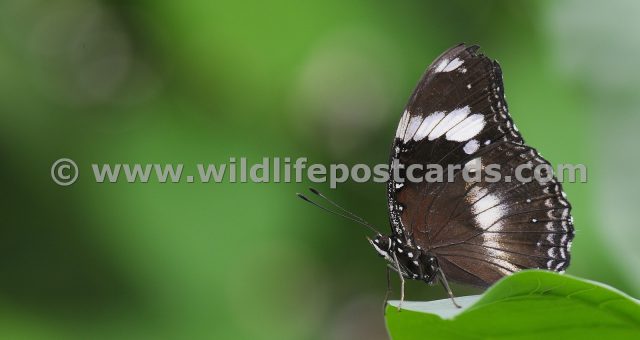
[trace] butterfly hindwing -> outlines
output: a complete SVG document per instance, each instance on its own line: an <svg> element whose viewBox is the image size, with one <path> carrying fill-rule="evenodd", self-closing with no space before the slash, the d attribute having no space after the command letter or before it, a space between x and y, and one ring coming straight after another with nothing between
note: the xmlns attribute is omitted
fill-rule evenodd
<svg viewBox="0 0 640 340"><path fill-rule="evenodd" d="M458 173L453 183L443 184L455 188L457 202L453 208L443 209L444 214L425 214L425 224L429 233L414 233L415 242L434 253L440 261L441 266L453 280L465 280L465 275L459 276L455 274L459 271L473 273L475 284L488 285L505 275L521 269L536 268L563 271L569 264L569 250L573 235L573 224L570 214L570 205L564 196L561 185L554 179L536 180L533 175L533 169L542 165L551 166L535 150L527 146L502 141L478 156L483 166L490 164L500 164L500 178L512 180L469 182L465 181ZM527 165L520 175L524 181L516 180L516 167ZM438 211L443 207L437 198L432 211ZM444 187L441 192L452 192Z"/></svg>

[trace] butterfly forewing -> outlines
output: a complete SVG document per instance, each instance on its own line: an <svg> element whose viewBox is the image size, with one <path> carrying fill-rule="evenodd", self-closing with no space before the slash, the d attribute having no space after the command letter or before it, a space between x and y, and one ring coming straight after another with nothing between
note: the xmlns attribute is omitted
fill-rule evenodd
<svg viewBox="0 0 640 340"><path fill-rule="evenodd" d="M424 74L410 98L399 124L396 135L396 144L410 151L403 154L414 158L407 161L429 161L433 163L448 164L457 162L476 150L497 141L523 142L521 136L516 130L509 115L503 92L502 73L498 63L477 52L477 46L468 47L460 45L449 50L436 59Z"/></svg>
<svg viewBox="0 0 640 340"><path fill-rule="evenodd" d="M487 285L514 271L527 268L541 268L563 271L569 263L569 247L573 234L570 207L559 184L554 180L543 183L537 180L523 182L516 179L516 167L526 164L532 167L549 164L533 149L525 145L510 117L504 96L501 70L497 63L477 52L477 47L460 45L447 51L437 58L422 77L401 118L391 153L391 163L406 168L413 164L440 164L445 172L444 180L433 182L396 181L393 177L388 183L388 193L391 224L395 236L417 245L436 255L445 274L455 280L478 285ZM483 166L494 164L499 166L500 181L469 182L463 178L461 168L453 172L453 181L448 181L447 168L454 165L465 166L471 161L477 161ZM417 171L414 175L423 176L425 172Z"/></svg>

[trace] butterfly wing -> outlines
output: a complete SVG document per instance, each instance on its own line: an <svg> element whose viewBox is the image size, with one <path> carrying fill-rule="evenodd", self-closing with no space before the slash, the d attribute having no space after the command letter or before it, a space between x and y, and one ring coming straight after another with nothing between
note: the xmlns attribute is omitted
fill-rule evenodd
<svg viewBox="0 0 640 340"><path fill-rule="evenodd" d="M533 172L535 168L543 165L551 167L535 150L527 146L502 141L475 156L483 167L493 164L500 165L500 178L505 179L496 182L482 181L469 183L457 172L453 183L444 183L440 191L450 197L446 199L436 198L429 211L424 211L425 225L432 226L427 233L415 233L415 242L424 246L437 257L443 270L451 279L483 286L491 284L506 275L521 269L535 268L564 271L570 262L569 250L573 236L573 223L570 214L570 205L565 197L560 184L553 178L535 180ZM519 176L532 181L516 180L516 167L527 165Z"/></svg>
<svg viewBox="0 0 640 340"><path fill-rule="evenodd" d="M406 168L413 164L426 164L435 163L444 166L451 164L460 164L472 154L498 141L523 142L508 114L508 108L503 96L502 73L498 63L477 52L478 47L461 44L444 52L428 67L410 98L399 123L390 156L390 164L397 162ZM429 204L439 186L396 182L392 172L388 187L388 195L390 218L393 233L399 237L407 237L410 242L413 216L406 216L411 211L416 211L411 206ZM417 203L413 192L418 192L420 199Z"/></svg>
<svg viewBox="0 0 640 340"><path fill-rule="evenodd" d="M390 218L394 235L436 253L445 273L454 280L481 285L486 285L509 273L522 268L544 268L563 270L568 264L568 245L572 237L573 228L569 222L569 207L566 199L556 197L562 193L559 184L525 184L517 182L477 183L473 186L462 179L459 169L453 182L398 182L393 175L388 184ZM426 71L412 95L400 121L392 148L390 162L402 165L405 169L414 164L438 164L446 171L448 167L456 165L461 168L471 160L479 158L483 164L500 164L502 176L513 175L517 164L549 164L532 149L523 145L523 140L510 118L504 96L501 70L498 63L477 52L478 47L459 45L441 54ZM501 228L487 226L488 219L479 224L477 220L492 213L479 214L478 207L489 201L502 206L499 225L513 227L503 232ZM545 247L549 233L540 233L544 220L542 214L554 214L558 212L567 223L553 222L554 244L559 247ZM491 193L476 203L471 198L479 194L475 190ZM544 194L557 189L559 194ZM553 206L541 209L545 202ZM545 251L555 256L541 256ZM414 175L421 176L425 173L417 171ZM407 174L400 171L401 177L405 178Z"/></svg>
<svg viewBox="0 0 640 340"><path fill-rule="evenodd" d="M427 159L442 164L454 163L469 154L463 149L470 141L477 140L480 147L502 140L523 144L522 139L509 116L507 105L505 100L501 69L498 63L477 52L478 46L459 45L445 52L433 62L422 77L412 95L401 119L396 134L396 144L411 150L411 156L417 159ZM475 149L470 143L467 150Z"/></svg>

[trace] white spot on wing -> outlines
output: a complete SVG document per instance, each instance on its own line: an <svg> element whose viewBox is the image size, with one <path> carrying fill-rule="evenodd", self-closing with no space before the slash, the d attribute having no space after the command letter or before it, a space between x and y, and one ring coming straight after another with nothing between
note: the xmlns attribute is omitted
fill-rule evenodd
<svg viewBox="0 0 640 340"><path fill-rule="evenodd" d="M443 118L440 121L433 129L429 134L428 137L429 140L433 140L441 136L446 133L455 126L463 120L470 112L469 106L464 106L466 107L459 108L452 111Z"/></svg>
<svg viewBox="0 0 640 340"><path fill-rule="evenodd" d="M449 62L449 60L448 59L444 59L436 66L435 71L436 72L440 72L446 67Z"/></svg>
<svg viewBox="0 0 640 340"><path fill-rule="evenodd" d="M468 154L472 154L478 150L480 146L479 142L477 140L473 139L466 143L464 147L463 148L464 152Z"/></svg>
<svg viewBox="0 0 640 340"><path fill-rule="evenodd" d="M449 62L448 59L443 59L438 65L435 70L437 72L448 72L452 71L456 69L464 63L464 61L458 58L455 58Z"/></svg>
<svg viewBox="0 0 640 340"><path fill-rule="evenodd" d="M419 141L423 139L429 134L432 130L445 116L445 112L434 112L425 118L422 123L419 127L413 138L414 140Z"/></svg>
<svg viewBox="0 0 640 340"><path fill-rule="evenodd" d="M413 136L417 130L420 125L422 117L417 115L411 117L407 126L407 128L405 132L403 140L405 143L409 141Z"/></svg>
<svg viewBox="0 0 640 340"><path fill-rule="evenodd" d="M396 134L396 138L400 138L403 137L406 130L410 114L407 110L405 110L402 116L397 129Z"/></svg>
<svg viewBox="0 0 640 340"><path fill-rule="evenodd" d="M484 115L479 114L474 114L467 117L462 121L446 133L446 139L448 140L461 142L466 141L474 137L481 132L485 125Z"/></svg>
<svg viewBox="0 0 640 340"><path fill-rule="evenodd" d="M500 204L500 200L499 196L490 193L481 198L472 205L472 211L475 216L476 223L479 228L486 229L493 226L504 216L505 212L503 208Z"/></svg>

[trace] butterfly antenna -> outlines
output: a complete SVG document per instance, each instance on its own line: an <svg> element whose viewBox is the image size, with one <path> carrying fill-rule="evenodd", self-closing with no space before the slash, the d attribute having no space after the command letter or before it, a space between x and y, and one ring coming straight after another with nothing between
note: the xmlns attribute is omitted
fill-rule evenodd
<svg viewBox="0 0 640 340"><path fill-rule="evenodd" d="M368 222L359 216L347 210L338 204L321 193L317 190L313 188L309 188L310 191L314 194L322 198L328 202L335 207L339 209L343 212L353 217L354 218L359 220L365 223L369 224Z"/></svg>
<svg viewBox="0 0 640 340"><path fill-rule="evenodd" d="M307 197L299 193L295 193L299 198L316 207L327 212L344 218L355 222L364 226L368 228L375 233L379 235L382 234L378 230L369 223L363 219L352 213L351 213L340 207L343 212L335 211L321 205L313 201Z"/></svg>

